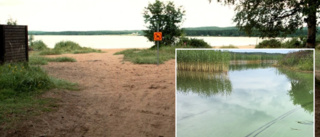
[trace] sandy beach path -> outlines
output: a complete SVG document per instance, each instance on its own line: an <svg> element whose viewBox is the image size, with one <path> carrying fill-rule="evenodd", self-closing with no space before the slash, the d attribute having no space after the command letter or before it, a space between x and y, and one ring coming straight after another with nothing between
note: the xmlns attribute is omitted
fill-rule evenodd
<svg viewBox="0 0 320 137"><path fill-rule="evenodd" d="M175 64L174 60L167 61L165 64L158 65L136 65L129 62L122 62L123 55L112 55L116 52L121 50L105 50L107 53L70 54L58 55L76 58L77 62L69 63L51 63L43 67L51 76L78 83L81 87L81 91L70 91L52 90L45 94L46 97L52 97L60 99L59 106L57 111L44 114L33 119L28 120L15 131L16 135L35 136L85 136L92 137L105 136L120 137L124 136L137 137L149 136L152 137L173 137L175 133Z"/></svg>

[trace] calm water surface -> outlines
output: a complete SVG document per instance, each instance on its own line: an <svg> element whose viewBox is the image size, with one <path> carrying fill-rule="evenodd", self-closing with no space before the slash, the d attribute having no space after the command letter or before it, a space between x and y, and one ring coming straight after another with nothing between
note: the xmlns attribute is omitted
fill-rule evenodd
<svg viewBox="0 0 320 137"><path fill-rule="evenodd" d="M312 73L291 72L287 70L278 69L267 65L243 65L239 66L229 66L230 71L225 73L213 73L195 72L177 71L177 133L178 137L256 137L313 137L313 119L314 115L313 110L313 77Z"/></svg>
<svg viewBox="0 0 320 137"><path fill-rule="evenodd" d="M149 48L154 44L153 42L149 42L146 37L142 36L117 35L65 35L36 35L34 36L35 40L42 40L49 46L47 47L53 48L56 43L63 40L70 40L78 43L82 46L87 47L103 49L129 48ZM262 41L263 40L256 37L212 37L209 36L205 37L189 37L192 38L202 39L208 43L212 46L225 46L230 45L241 46L256 45L256 43L258 43Z"/></svg>

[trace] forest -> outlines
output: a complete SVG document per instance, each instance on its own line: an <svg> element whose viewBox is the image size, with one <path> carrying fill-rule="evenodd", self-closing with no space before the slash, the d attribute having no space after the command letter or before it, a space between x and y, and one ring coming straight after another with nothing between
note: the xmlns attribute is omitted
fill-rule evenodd
<svg viewBox="0 0 320 137"><path fill-rule="evenodd" d="M248 36L245 32L241 31L236 27L216 27L211 26L207 27L182 28L184 34L187 36L235 36L233 37L242 36ZM61 31L57 32L51 31L29 31L28 34L31 35L143 35L143 30L122 30L116 31L106 30L103 30L99 31ZM290 37L305 36L307 33L307 28L302 28L304 29L298 30L293 34L287 35ZM253 33L252 36L259 36L255 33ZM317 32L317 34L320 34L320 32ZM317 28L320 29L320 27Z"/></svg>

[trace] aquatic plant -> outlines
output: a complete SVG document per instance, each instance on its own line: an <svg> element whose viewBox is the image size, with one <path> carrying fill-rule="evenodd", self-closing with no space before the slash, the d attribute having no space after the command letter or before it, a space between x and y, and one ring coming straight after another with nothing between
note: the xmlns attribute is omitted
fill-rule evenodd
<svg viewBox="0 0 320 137"><path fill-rule="evenodd" d="M313 71L313 51L311 50L303 50L305 51L300 51L294 52L287 54L284 58L279 61L278 65L281 66L290 67L294 69L308 71Z"/></svg>
<svg viewBox="0 0 320 137"><path fill-rule="evenodd" d="M244 53L236 52L230 52L231 56L231 60L277 60L281 59L284 55L285 54L273 53L260 53L256 52L258 53L242 52Z"/></svg>
<svg viewBox="0 0 320 137"><path fill-rule="evenodd" d="M232 88L231 81L229 80L228 73L219 73L199 72L180 71L180 69L177 73L177 89L180 91L185 93L192 92L209 97L210 96L218 94L223 95L229 95L231 94Z"/></svg>
<svg viewBox="0 0 320 137"><path fill-rule="evenodd" d="M221 71L226 71L228 70L228 66L230 59L230 55L228 51L214 50L177 50L177 56L178 70L198 71L210 72Z"/></svg>

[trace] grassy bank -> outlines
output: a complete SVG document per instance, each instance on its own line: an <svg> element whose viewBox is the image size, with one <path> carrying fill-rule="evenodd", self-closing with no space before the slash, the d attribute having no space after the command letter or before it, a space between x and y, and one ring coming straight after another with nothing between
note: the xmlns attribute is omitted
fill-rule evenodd
<svg viewBox="0 0 320 137"><path fill-rule="evenodd" d="M205 71L209 72L220 71L227 71L228 69L228 65L231 57L228 51L214 50L178 50L177 53L177 58L178 70L198 71Z"/></svg>
<svg viewBox="0 0 320 137"><path fill-rule="evenodd" d="M50 62L75 62L77 61L73 58L67 57L60 57L52 58L39 56L35 55L31 55L29 58L29 64L32 65L47 65L49 61Z"/></svg>
<svg viewBox="0 0 320 137"><path fill-rule="evenodd" d="M72 90L76 90L77 86L76 84L53 78L47 75L47 73L39 67L30 65L27 63L17 63L13 64L5 64L0 66L0 131L10 128L14 128L14 125L19 121L27 118L34 115L40 114L44 112L53 110L57 107L54 99L46 98L41 98L40 95L46 91L55 88Z"/></svg>
<svg viewBox="0 0 320 137"><path fill-rule="evenodd" d="M124 56L123 60L125 61L129 61L136 64L157 64L157 50L155 49L129 49L119 52L115 53L115 55L119 55L123 54ZM161 47L159 50L159 63L164 63L164 62L175 58L175 48L179 48L177 47L168 46L164 47Z"/></svg>
<svg viewBox="0 0 320 137"><path fill-rule="evenodd" d="M278 62L278 65L282 67L286 67L294 70L309 71L313 71L313 51L311 50L304 50L306 51L301 51L289 53Z"/></svg>
<svg viewBox="0 0 320 137"><path fill-rule="evenodd" d="M33 50L38 51L37 55L57 55L69 53L74 54L93 53L91 52L100 53L103 51L99 50L80 46L79 44L72 41L61 41L55 44L54 48L52 49L48 48L46 44L44 42L40 41L39 41L32 42L31 46L30 46Z"/></svg>
<svg viewBox="0 0 320 137"><path fill-rule="evenodd" d="M229 53L231 54L231 60L278 60L282 58L283 58L284 55L283 54L275 53L248 53L250 52L246 53L233 52Z"/></svg>

